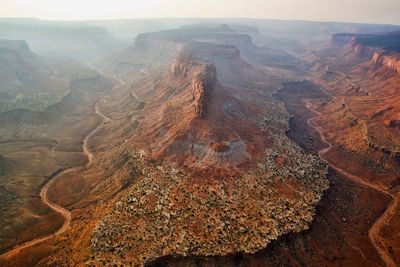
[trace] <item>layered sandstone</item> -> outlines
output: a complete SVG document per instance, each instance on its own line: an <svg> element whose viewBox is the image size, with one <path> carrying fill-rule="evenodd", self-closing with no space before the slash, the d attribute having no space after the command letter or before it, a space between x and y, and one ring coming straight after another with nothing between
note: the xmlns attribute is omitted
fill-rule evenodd
<svg viewBox="0 0 400 267"><path fill-rule="evenodd" d="M133 144L142 144L150 135L153 141L146 149L155 158L168 158L180 163L184 163L197 168L204 164L221 166L242 163L250 158L245 142L242 137L238 137L238 130L232 130L239 125L232 127L233 120L226 114L229 102L230 108L236 107L240 110L240 99L231 96L226 87L219 83L217 65L224 78L230 75L227 69L232 73L246 64L240 57L238 49L232 46L196 42L192 42L185 46L171 65L170 71L164 75L165 84L156 91L142 93L156 104L146 107L147 119L143 120L140 133L132 138ZM228 144L229 150L222 152L214 150L212 144L224 143ZM260 129L255 129L254 135L261 135ZM258 127L253 123L252 128ZM225 120L225 124L220 123Z"/></svg>
<svg viewBox="0 0 400 267"><path fill-rule="evenodd" d="M348 125L342 128L329 123L332 132L338 131L336 141L350 150L362 150L366 151L371 147L375 148L395 157L400 151L400 139L397 131L397 123L399 119L400 109L399 103L400 97L398 84L400 80L400 32L392 33L370 34L341 34L333 36L332 45L339 51L333 63L330 59L326 59L326 69L322 73L323 84L337 99L326 107L336 118L335 123L339 125ZM355 136L361 141L355 147L354 142Z"/></svg>
<svg viewBox="0 0 400 267"><path fill-rule="evenodd" d="M211 64L208 64L203 66L201 70L193 77L192 86L193 93L195 105L195 116L198 118L203 118L206 116L207 108L207 97L209 97L213 86L216 82L216 70L215 66Z"/></svg>
<svg viewBox="0 0 400 267"><path fill-rule="evenodd" d="M171 71L175 78L179 78L188 79L192 78L192 87L193 103L195 111L195 118L204 118L206 114L207 104L207 98L210 97L212 89L216 85L217 81L217 74L215 66L195 59L191 52L183 51L171 67Z"/></svg>
<svg viewBox="0 0 400 267"><path fill-rule="evenodd" d="M204 118L206 111L207 100L206 98L210 96L212 89L216 84L217 80L217 75L215 66L212 64L208 64L195 59L193 57L190 53L186 52L182 52L174 63L171 67L171 71L174 77L186 79L187 78L192 78L192 91L195 113L195 118Z"/></svg>
<svg viewBox="0 0 400 267"><path fill-rule="evenodd" d="M347 33L334 35L331 40L332 46L340 49L340 56L348 60L350 64L359 63L371 60L373 62L378 65L384 66L397 72L400 70L399 56L400 46L400 32L389 32L391 33L373 34L353 34Z"/></svg>
<svg viewBox="0 0 400 267"><path fill-rule="evenodd" d="M396 53L388 54L386 54L382 51L378 51L376 52L375 52L372 58L372 60L376 65L380 65L384 66L389 69L396 71L400 76L400 52Z"/></svg>

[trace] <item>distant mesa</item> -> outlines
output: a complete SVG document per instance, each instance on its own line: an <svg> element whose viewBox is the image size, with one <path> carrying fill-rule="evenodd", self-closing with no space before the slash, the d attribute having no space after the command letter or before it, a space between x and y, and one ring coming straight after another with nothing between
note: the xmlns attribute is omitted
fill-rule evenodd
<svg viewBox="0 0 400 267"><path fill-rule="evenodd" d="M400 31L386 33L370 34L342 33L332 36L331 42L332 46L341 49L340 56L350 64L366 62L367 61L371 61L375 67L383 66L389 70L392 70L400 74Z"/></svg>
<svg viewBox="0 0 400 267"><path fill-rule="evenodd" d="M28 57L33 57L34 55L35 54L31 51L27 42L23 40L8 40L0 39L0 50L9 49L9 50L13 50L20 54L21 56Z"/></svg>

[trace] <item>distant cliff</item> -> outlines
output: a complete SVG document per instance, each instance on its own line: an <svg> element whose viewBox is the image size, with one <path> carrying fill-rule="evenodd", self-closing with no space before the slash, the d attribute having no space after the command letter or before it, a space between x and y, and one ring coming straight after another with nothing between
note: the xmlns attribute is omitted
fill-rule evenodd
<svg viewBox="0 0 400 267"><path fill-rule="evenodd" d="M367 61L372 61L377 67L382 66L400 73L400 32L389 32L391 33L373 34L357 34L347 33L337 34L332 37L331 42L332 46L341 49L340 55L345 59L353 63L359 63Z"/></svg>

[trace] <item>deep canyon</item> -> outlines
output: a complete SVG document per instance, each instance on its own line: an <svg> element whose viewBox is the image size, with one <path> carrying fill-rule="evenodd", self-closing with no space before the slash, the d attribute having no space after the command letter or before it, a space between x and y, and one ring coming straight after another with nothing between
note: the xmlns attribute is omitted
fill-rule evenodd
<svg viewBox="0 0 400 267"><path fill-rule="evenodd" d="M86 35L69 29L64 36L75 50L64 54L49 43L49 54L36 52L29 46L39 39L31 28L28 36L19 25L13 33L23 40L24 34L29 37L26 41L6 40L7 34L0 37L0 116L0 253L0 266L398 266L400 262L400 192L400 26L289 21L276 32L270 29L278 26L277 21L222 19L178 22L160 19L165 27L128 33L136 36L133 42L109 37L117 34L109 24L85 24Z"/></svg>

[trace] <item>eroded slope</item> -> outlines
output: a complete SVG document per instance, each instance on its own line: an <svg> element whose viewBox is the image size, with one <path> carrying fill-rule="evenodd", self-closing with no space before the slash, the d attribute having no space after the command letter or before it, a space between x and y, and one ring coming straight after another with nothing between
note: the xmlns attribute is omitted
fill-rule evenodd
<svg viewBox="0 0 400 267"><path fill-rule="evenodd" d="M288 232L297 232L307 229L313 217L314 209L327 185L325 178L327 167L315 157L306 154L285 136L289 116L284 107L270 96L279 87L279 80L263 73L263 68L252 66L241 59L239 50L234 46L194 42L185 46L175 61L157 77L145 78L143 85L129 92L145 102L138 128L132 136L110 155L105 166L114 169L112 162L118 162L119 172L129 173L127 177L132 185L116 199L108 214L98 222L91 236L91 252L85 256L89 263L102 262L140 265L163 256L205 255L223 255L239 252L252 253L266 247L270 241Z"/></svg>

